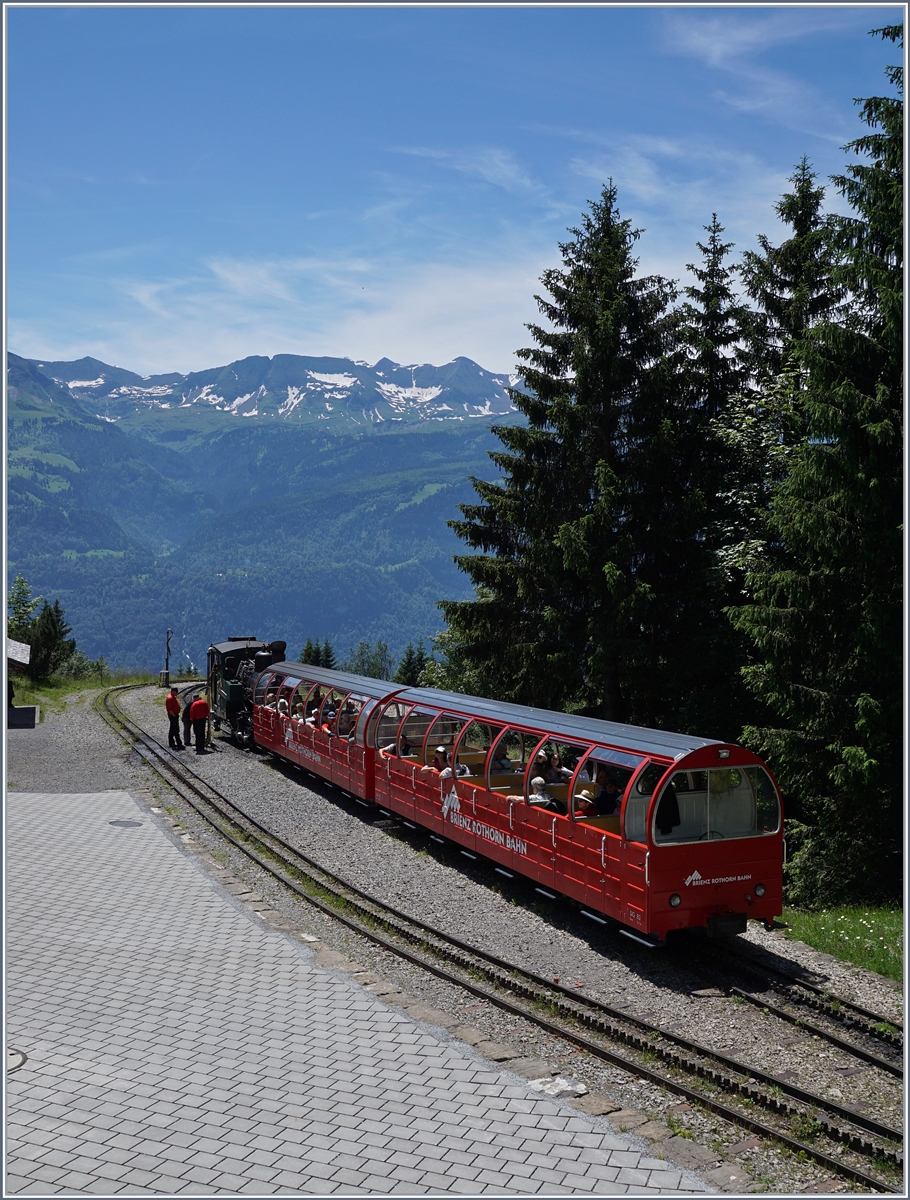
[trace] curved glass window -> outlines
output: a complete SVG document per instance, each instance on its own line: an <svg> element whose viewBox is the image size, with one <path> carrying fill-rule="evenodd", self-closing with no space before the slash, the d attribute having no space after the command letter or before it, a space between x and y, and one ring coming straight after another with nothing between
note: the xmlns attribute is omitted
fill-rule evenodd
<svg viewBox="0 0 910 1200"><path fill-rule="evenodd" d="M574 796L574 814L577 819L589 821L603 817L614 817L618 819L629 782L634 772L630 766L620 764L624 760L629 760L636 765L644 761L631 755L623 755L623 760L617 758L618 752L604 747L595 747L584 760L575 783Z"/></svg>
<svg viewBox="0 0 910 1200"><path fill-rule="evenodd" d="M507 728L496 744L488 765L487 786L489 790L505 795L515 795L522 791L527 760L540 740L539 734L529 734L517 729Z"/></svg>
<svg viewBox="0 0 910 1200"><path fill-rule="evenodd" d="M392 743L397 743L397 737L402 718L410 706L399 702L393 701L386 706L382 713L376 726L375 739L372 743L378 748L382 748Z"/></svg>
<svg viewBox="0 0 910 1200"><path fill-rule="evenodd" d="M307 681L302 681L297 688L291 700L291 715L293 719L301 720L305 717L307 699L314 686Z"/></svg>
<svg viewBox="0 0 910 1200"><path fill-rule="evenodd" d="M639 842L647 842L646 829L647 812L655 786L667 769L667 765L650 761L637 775L627 796L623 812L623 823L624 835L627 840Z"/></svg>
<svg viewBox="0 0 910 1200"><path fill-rule="evenodd" d="M423 762L422 750L428 729L438 715L436 711L429 711L425 709L415 708L410 711L404 722L399 739L397 753L399 757L408 758L414 761Z"/></svg>
<svg viewBox="0 0 910 1200"><path fill-rule="evenodd" d="M263 702L266 707L275 708L278 696L279 689L285 678L285 674L274 674L266 686Z"/></svg>
<svg viewBox="0 0 910 1200"><path fill-rule="evenodd" d="M444 769L450 762L454 746L463 728L468 723L468 719L444 712L436 717L432 724L426 741L425 756L425 763L431 764L438 759ZM444 752L444 756L438 753L440 749Z"/></svg>
<svg viewBox="0 0 910 1200"><path fill-rule="evenodd" d="M455 775L484 778L484 769L490 746L502 731L502 726L494 725L476 720L469 723L463 731L459 740L455 760Z"/></svg>
<svg viewBox="0 0 910 1200"><path fill-rule="evenodd" d="M264 698L267 686L271 680L272 676L269 672L265 672L259 676L256 685L254 695L254 704L261 705L264 703Z"/></svg>
<svg viewBox="0 0 910 1200"><path fill-rule="evenodd" d="M700 771L677 771L663 788L654 814L653 837L657 844L679 843L763 836L776 833L780 827L781 811L776 790L766 770L759 766L713 768Z"/></svg>

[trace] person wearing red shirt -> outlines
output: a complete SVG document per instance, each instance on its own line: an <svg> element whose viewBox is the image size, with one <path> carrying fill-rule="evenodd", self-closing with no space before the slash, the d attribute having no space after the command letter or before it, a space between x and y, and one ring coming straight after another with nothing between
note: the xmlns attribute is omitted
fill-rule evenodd
<svg viewBox="0 0 910 1200"><path fill-rule="evenodd" d="M210 713L210 707L200 692L195 698L190 708L190 718L195 739L197 755L205 753L206 723Z"/></svg>
<svg viewBox="0 0 910 1200"><path fill-rule="evenodd" d="M180 750L184 748L179 729L179 720L181 708L177 687L172 687L165 701L165 705L169 721L168 743L170 748Z"/></svg>

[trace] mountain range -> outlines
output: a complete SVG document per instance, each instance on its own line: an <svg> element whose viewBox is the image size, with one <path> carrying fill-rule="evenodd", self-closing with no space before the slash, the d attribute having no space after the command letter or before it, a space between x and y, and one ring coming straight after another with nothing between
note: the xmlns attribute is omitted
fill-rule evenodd
<svg viewBox="0 0 910 1200"><path fill-rule="evenodd" d="M403 366L385 358L372 365L351 359L280 354L273 357L251 356L225 366L183 375L178 373L144 376L88 358L61 362L29 361L38 372L65 387L102 420L125 423L131 429L167 428L171 437L183 421L204 412L213 418L273 419L304 425L324 424L331 431L374 429L385 424L425 426L429 422L485 422L513 416L516 411L505 390L516 380L486 371L468 358L458 358L440 367L427 364Z"/></svg>
<svg viewBox="0 0 910 1200"><path fill-rule="evenodd" d="M240 633L287 640L290 654L309 637L330 638L342 658L357 641L383 639L399 655L408 641L431 637L440 627L438 599L463 597L471 591L452 558L463 549L446 523L476 497L468 477L496 478L488 453L502 446L489 427L523 420L505 390L513 382L463 357L441 367L284 355L248 358L209 371L144 376L91 358L54 362L8 355L8 563L11 577L21 571L36 593L61 600L80 648L115 665L161 668L165 629L174 628L177 652L200 664L210 641Z"/></svg>

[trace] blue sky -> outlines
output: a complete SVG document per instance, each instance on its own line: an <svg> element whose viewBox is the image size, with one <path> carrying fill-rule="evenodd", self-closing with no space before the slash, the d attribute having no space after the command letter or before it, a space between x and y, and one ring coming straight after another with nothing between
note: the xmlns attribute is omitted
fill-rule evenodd
<svg viewBox="0 0 910 1200"><path fill-rule="evenodd" d="M780 232L772 208L797 160L806 153L822 179L844 167L843 144L863 131L852 99L887 91L884 69L900 52L867 31L902 18L899 6L812 4L757 7L494 7L8 8L7 276L9 349L29 357L71 359L87 354L145 373L198 370L251 354L299 353L442 363L464 354L492 370L509 371L537 313L533 298L541 271L560 262L557 244L609 176L617 183L620 212L645 230L639 245L641 268L680 279L714 210L739 250Z"/></svg>

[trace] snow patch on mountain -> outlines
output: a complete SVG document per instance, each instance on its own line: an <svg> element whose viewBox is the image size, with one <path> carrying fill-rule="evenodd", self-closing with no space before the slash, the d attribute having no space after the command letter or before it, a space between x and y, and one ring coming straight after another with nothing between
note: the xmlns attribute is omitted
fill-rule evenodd
<svg viewBox="0 0 910 1200"><path fill-rule="evenodd" d="M350 387L356 384L358 381L356 377L351 375L342 373L332 374L309 371L307 371L308 377L321 383L338 387Z"/></svg>
<svg viewBox="0 0 910 1200"><path fill-rule="evenodd" d="M279 406L278 411L280 415L285 416L289 415L298 406L305 395L305 389L289 385L287 386L287 397Z"/></svg>
<svg viewBox="0 0 910 1200"><path fill-rule="evenodd" d="M409 401L413 403L426 404L442 394L444 389L438 386L425 388L414 386L407 388L392 384L381 383L376 385L379 392L391 403L395 401Z"/></svg>

